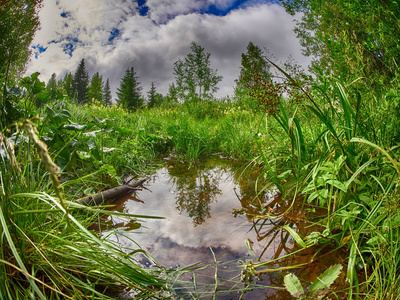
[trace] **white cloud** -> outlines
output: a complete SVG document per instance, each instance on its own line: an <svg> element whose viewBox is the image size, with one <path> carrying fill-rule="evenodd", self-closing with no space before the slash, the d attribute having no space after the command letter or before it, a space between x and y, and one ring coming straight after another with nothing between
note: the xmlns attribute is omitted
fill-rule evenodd
<svg viewBox="0 0 400 300"><path fill-rule="evenodd" d="M257 4L232 11L225 16L218 16L195 13L200 9L212 4L220 8L229 7L233 1L229 0L214 0L202 1L180 0L170 1L148 0L146 4L149 8L149 16L140 16L137 12L137 5L135 1L77 0L60 0L58 5L49 0L45 0L41 14L42 29L37 34L33 43L49 49L38 55L38 59L33 58L28 67L28 73L40 71L42 80L48 80L53 72L62 77L67 71L74 73L79 62L82 58L86 59L89 73L100 72L106 80L109 76L113 92L119 86L120 80L127 68L133 66L143 86L143 94L149 89L151 82L155 83L158 92L167 93L169 83L174 82L173 65L176 60L190 52L190 43L194 41L204 47L206 51L211 53L212 68L218 68L218 74L223 76L223 80L219 85L218 97L233 93L234 80L238 77L241 57L249 41L259 46L268 48L278 59L285 60L290 55L304 66L310 61L300 55L300 46L293 32L294 24L291 17L279 5ZM75 48L71 56L63 52L67 44ZM119 29L119 34L112 42L108 41L114 29Z"/></svg>

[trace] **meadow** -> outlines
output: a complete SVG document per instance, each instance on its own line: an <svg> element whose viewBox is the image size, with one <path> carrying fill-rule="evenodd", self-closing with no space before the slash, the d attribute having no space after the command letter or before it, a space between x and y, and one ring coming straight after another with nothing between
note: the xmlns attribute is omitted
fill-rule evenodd
<svg viewBox="0 0 400 300"><path fill-rule="evenodd" d="M7 128L13 134L2 133L1 198L1 270L0 291L2 299L23 299L27 297L46 299L102 299L113 296L108 292L128 287L136 292L138 298L168 298L168 274L163 270L149 270L136 266L135 254L143 252L139 247L127 255L105 237L100 239L90 226L102 214L119 214L106 210L107 206L89 207L76 203L76 199L121 184L124 175L141 176L151 171L153 162L160 157L173 154L175 159L194 164L201 157L219 153L264 168L261 175L270 181L264 188L278 189L285 200L302 201L324 211L315 222L324 230L305 236L285 226L301 249L331 245L348 251L347 264L342 266L349 283L346 293L349 299L396 299L398 294L399 236L400 215L398 211L399 175L397 139L399 135L398 112L399 95L396 88L390 87L378 94L371 90L361 93L357 82L347 84L332 78L322 77L293 85L291 97L281 98L274 112L265 110L266 103L250 97L179 103L165 103L160 106L129 112L116 106L104 106L98 103L79 105L66 98L38 108L32 103L32 97L26 96L18 102L18 109L25 116ZM323 279L330 278L325 285L310 288L307 295L301 286L308 287L308 283L300 283L295 276L285 278L286 288L299 298L313 299L321 289L328 287L338 275L338 268L330 269ZM249 276L260 274L267 269L270 262L243 265L243 272ZM124 215L135 220L158 216ZM272 213L265 210L258 213L269 217Z"/></svg>

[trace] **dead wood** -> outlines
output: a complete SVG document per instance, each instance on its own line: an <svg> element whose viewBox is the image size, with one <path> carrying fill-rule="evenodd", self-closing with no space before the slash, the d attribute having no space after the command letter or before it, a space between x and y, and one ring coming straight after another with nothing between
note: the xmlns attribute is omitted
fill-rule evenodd
<svg viewBox="0 0 400 300"><path fill-rule="evenodd" d="M104 202L116 199L116 198L121 197L135 190L138 190L141 185L150 178L148 177L140 179L134 181L130 181L126 184L103 191L96 194L91 195L78 199L77 202L81 204L88 205L98 205Z"/></svg>

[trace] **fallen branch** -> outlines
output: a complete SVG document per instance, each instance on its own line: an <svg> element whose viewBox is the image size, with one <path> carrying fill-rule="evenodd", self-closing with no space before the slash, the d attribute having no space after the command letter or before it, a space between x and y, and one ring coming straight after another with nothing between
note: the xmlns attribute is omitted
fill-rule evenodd
<svg viewBox="0 0 400 300"><path fill-rule="evenodd" d="M91 195L78 199L77 202L81 204L88 205L98 205L106 201L112 200L119 197L123 196L135 190L139 189L138 187L142 185L145 181L149 179L149 176L132 182L130 181L126 184L100 192L96 194Z"/></svg>

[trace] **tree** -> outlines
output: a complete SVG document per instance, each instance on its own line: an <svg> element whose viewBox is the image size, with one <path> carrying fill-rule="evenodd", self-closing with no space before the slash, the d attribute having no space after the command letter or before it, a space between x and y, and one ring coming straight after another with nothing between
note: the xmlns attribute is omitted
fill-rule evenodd
<svg viewBox="0 0 400 300"><path fill-rule="evenodd" d="M120 88L117 89L117 97L118 95L117 103L126 109L131 110L135 110L139 108L143 105L143 100L141 96L141 91L142 87L141 87L133 67L127 69L123 78L121 79Z"/></svg>
<svg viewBox="0 0 400 300"><path fill-rule="evenodd" d="M74 79L72 74L71 73L67 73L64 77L63 81L62 82L62 86L65 92L70 99L73 99L74 97L74 88L73 83Z"/></svg>
<svg viewBox="0 0 400 300"><path fill-rule="evenodd" d="M87 98L89 82L89 76L86 70L85 61L86 60L82 59L74 75L73 84L74 95L78 104L84 104L87 102Z"/></svg>
<svg viewBox="0 0 400 300"><path fill-rule="evenodd" d="M92 102L94 100L98 102L102 102L103 98L103 93L104 85L102 76L97 72L92 76L92 77L89 88L88 89L87 97L88 101Z"/></svg>
<svg viewBox="0 0 400 300"><path fill-rule="evenodd" d="M103 90L103 101L105 105L110 106L112 105L112 98L110 85L109 78L107 78L107 80Z"/></svg>
<svg viewBox="0 0 400 300"><path fill-rule="evenodd" d="M287 11L293 15L297 12L302 12L302 18L299 22L295 31L303 47L304 54L315 57L312 68L315 72L333 73L337 77L346 80L363 77L364 79L375 78L369 83L376 84L380 81L387 81L395 77L400 61L400 49L398 45L398 38L400 34L400 28L398 24L398 17L400 13L400 7L398 1L349 0L333 1L305 0L280 0Z"/></svg>
<svg viewBox="0 0 400 300"><path fill-rule="evenodd" d="M148 100L148 104L147 104L149 108L156 107L154 106L159 106L163 101L163 96L160 94L156 92L156 88L153 82L152 82L150 90L147 92Z"/></svg>
<svg viewBox="0 0 400 300"><path fill-rule="evenodd" d="M217 75L217 70L212 69L210 66L210 53L206 53L202 47L193 42L192 41L191 48L192 52L188 54L184 60L178 59L174 65L174 74L176 78L177 86L179 93L182 98L188 99L197 97L201 100L205 97L209 97L218 90L217 85L222 79L222 77Z"/></svg>
<svg viewBox="0 0 400 300"><path fill-rule="evenodd" d="M15 83L15 79L25 70L25 64L31 53L30 45L36 31L39 27L40 24L38 14L38 10L41 6L42 0L27 0L23 1L2 1L0 4L0 55L0 79L2 83L7 79Z"/></svg>
<svg viewBox="0 0 400 300"><path fill-rule="evenodd" d="M270 67L269 63L265 60L263 52L260 47L255 45L251 42L249 42L246 53L242 53L241 58L241 62L240 73L239 77L236 81L237 87L236 85L235 93L247 93L252 86L254 86L256 80L263 80L267 82L271 80Z"/></svg>
<svg viewBox="0 0 400 300"><path fill-rule="evenodd" d="M179 97L179 92L177 88L174 83L173 83L169 85L169 89L167 94L164 99L165 102L177 102Z"/></svg>
<svg viewBox="0 0 400 300"><path fill-rule="evenodd" d="M53 100L57 98L57 88L58 90L57 84L56 75L57 74L53 73L47 84L46 89L46 90L49 94L51 100Z"/></svg>
<svg viewBox="0 0 400 300"><path fill-rule="evenodd" d="M18 78L25 70L25 66L31 54L31 50L30 45L33 39L34 35L40 24L38 14L38 9L40 8L42 0L23 0L19 1L0 1L0 84L1 88L0 105L0 129L12 122L18 117L16 111L12 102L18 101L13 96L8 94L7 86L11 87L15 85Z"/></svg>

